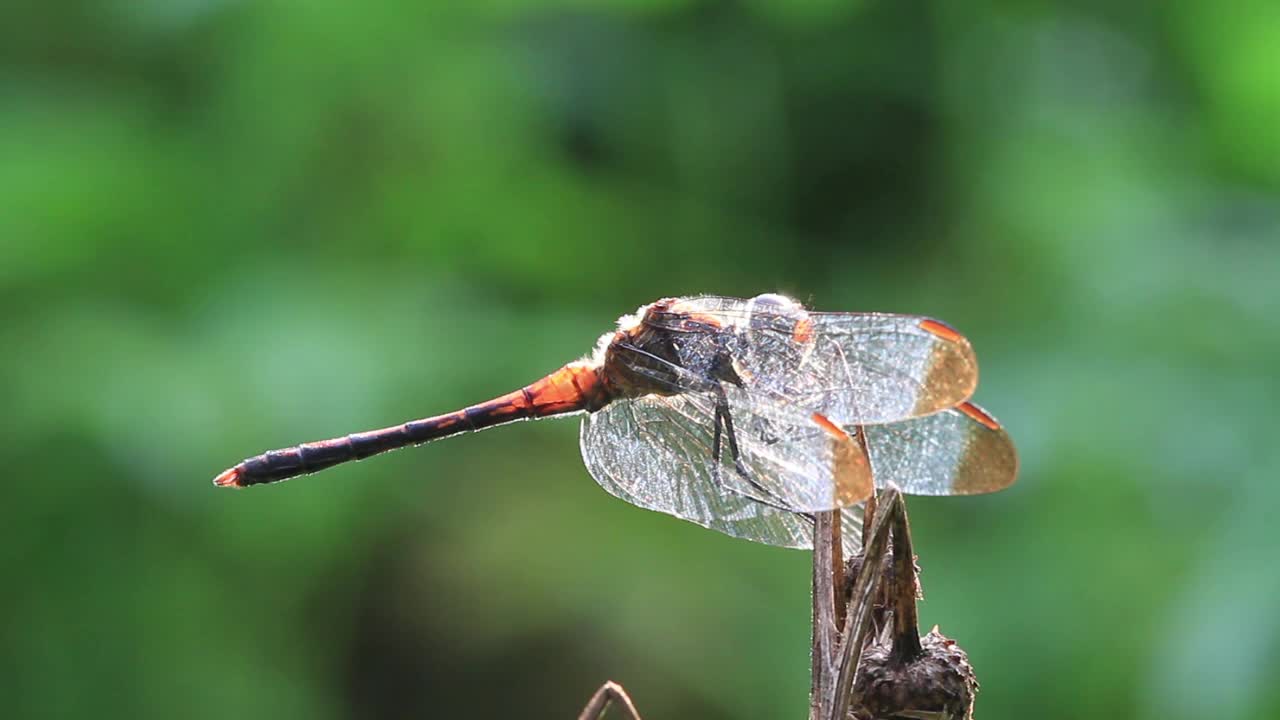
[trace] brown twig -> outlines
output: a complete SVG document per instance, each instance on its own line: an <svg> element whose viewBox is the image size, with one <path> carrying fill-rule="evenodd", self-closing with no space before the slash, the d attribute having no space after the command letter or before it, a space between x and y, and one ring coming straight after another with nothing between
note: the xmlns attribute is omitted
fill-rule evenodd
<svg viewBox="0 0 1280 720"><path fill-rule="evenodd" d="M927 718L931 720L971 720L977 681L966 654L958 645L935 629L922 638L919 634L917 604L919 596L916 568L905 501L897 488L889 488L880 497L853 586L848 595L849 618L841 635L840 669L834 682L835 694L829 712L821 720L845 720L849 718ZM891 629L891 638L867 637L872 634L887 626Z"/></svg>
<svg viewBox="0 0 1280 720"><path fill-rule="evenodd" d="M833 665L839 628L836 612L836 590L842 586L835 583L836 571L839 562L836 558L840 544L840 531L839 510L815 513L813 564L813 622L812 627L810 715L811 720L821 720L825 715L825 710L832 695L834 676Z"/></svg>
<svg viewBox="0 0 1280 720"><path fill-rule="evenodd" d="M609 706L613 703L619 706L631 720L641 720L639 715L630 697L622 686L612 681L606 681L593 695L579 716L579 720L600 720Z"/></svg>
<svg viewBox="0 0 1280 720"><path fill-rule="evenodd" d="M887 550L893 516L902 510L901 494L895 487L883 492L872 528L866 539L863 549L863 562L848 599L846 618L839 647L839 670L836 678L833 698L828 713L822 720L843 720L847 716L857 676L858 661L872 622L873 599L880 586L882 564L879 560Z"/></svg>
<svg viewBox="0 0 1280 720"><path fill-rule="evenodd" d="M892 600L894 631L893 653L900 662L907 663L913 661L920 656L922 651L919 632L919 621L917 605L918 594L917 577L908 517L905 508L905 504L899 495L898 501L899 509L891 520L893 537L892 548L894 571L891 576L891 586L889 592Z"/></svg>
<svg viewBox="0 0 1280 720"><path fill-rule="evenodd" d="M965 652L935 629L922 639L919 633L917 572L905 502L900 491L894 486L866 504L861 558L851 558L852 587L843 586L841 510L822 512L814 515L812 670L810 720L847 720L851 718L911 717L932 720L971 720L977 683ZM641 720L623 687L608 681L593 696L578 720L600 720L611 703L622 707L629 720ZM892 625L892 639L872 637L873 629Z"/></svg>

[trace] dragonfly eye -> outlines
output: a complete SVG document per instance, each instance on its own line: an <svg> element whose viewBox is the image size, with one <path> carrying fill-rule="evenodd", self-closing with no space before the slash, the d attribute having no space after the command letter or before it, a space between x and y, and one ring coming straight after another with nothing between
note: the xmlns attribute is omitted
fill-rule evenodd
<svg viewBox="0 0 1280 720"><path fill-rule="evenodd" d="M781 308L798 307L799 303L792 299L782 295L774 293L759 294L750 301L753 307L777 307Z"/></svg>

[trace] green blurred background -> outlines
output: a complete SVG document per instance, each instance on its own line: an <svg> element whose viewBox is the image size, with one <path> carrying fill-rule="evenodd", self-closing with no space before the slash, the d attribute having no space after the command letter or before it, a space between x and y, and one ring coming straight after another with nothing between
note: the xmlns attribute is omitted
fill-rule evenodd
<svg viewBox="0 0 1280 720"><path fill-rule="evenodd" d="M514 388L586 352L616 317L663 295L785 291L821 309L914 312L944 317L972 338L983 365L979 400L1012 430L1024 461L1018 485L995 497L910 500L926 595L921 620L960 640L978 670L980 718L1254 718L1280 715L1277 538L1280 309L1280 5L1268 0L1142 7L1084 3L615 0L611 2L360 3L171 1L40 3L22 0L0 8L0 393L6 477L0 567L0 714L6 717L203 718L573 717L603 679L624 682L647 718L802 718L807 708L809 556L742 542L623 504L599 490L581 465L573 420L527 424L460 438L253 492L214 491L209 478L247 454L454 409Z"/></svg>

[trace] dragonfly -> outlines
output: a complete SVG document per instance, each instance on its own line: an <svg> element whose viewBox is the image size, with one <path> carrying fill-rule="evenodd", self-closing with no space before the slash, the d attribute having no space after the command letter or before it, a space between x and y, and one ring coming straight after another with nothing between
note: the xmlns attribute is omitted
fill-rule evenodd
<svg viewBox="0 0 1280 720"><path fill-rule="evenodd" d="M998 491L1015 481L1018 459L1010 436L993 416L969 400L977 385L977 362L968 339L943 321L914 315L812 311L787 296L768 293L747 299L707 295L661 299L619 319L616 330L602 335L593 352L511 393L446 414L267 452L244 460L213 478L216 486L239 487L273 483L401 448L522 420L581 414L580 450L588 472L605 491L634 505L665 513L735 537L781 547L812 548L815 513L839 510L848 552L857 552L862 504L879 485L921 495L965 495Z"/></svg>

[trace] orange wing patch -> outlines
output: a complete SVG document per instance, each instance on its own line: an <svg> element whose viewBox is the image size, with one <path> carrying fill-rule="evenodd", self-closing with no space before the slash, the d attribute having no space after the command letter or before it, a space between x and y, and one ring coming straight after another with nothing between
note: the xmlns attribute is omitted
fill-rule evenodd
<svg viewBox="0 0 1280 720"><path fill-rule="evenodd" d="M926 319L919 322L920 328L942 339L953 343L962 341L963 337L958 331L943 322L931 319Z"/></svg>
<svg viewBox="0 0 1280 720"><path fill-rule="evenodd" d="M956 409L963 413L970 418L996 432L1002 428L997 421L976 405L966 401L956 406Z"/></svg>
<svg viewBox="0 0 1280 720"><path fill-rule="evenodd" d="M807 317L804 317L797 321L793 329L793 340L799 344L807 344L813 339L814 333L814 328L812 320Z"/></svg>
<svg viewBox="0 0 1280 720"><path fill-rule="evenodd" d="M835 483L834 498L837 507L848 507L864 501L874 493L874 485L869 458L862 433L857 431L853 437L820 413L814 413L811 417L815 423L832 437L832 472Z"/></svg>
<svg viewBox="0 0 1280 720"><path fill-rule="evenodd" d="M817 424L830 434L837 437L848 436L845 432L826 417L818 413L813 413L811 417Z"/></svg>
<svg viewBox="0 0 1280 720"><path fill-rule="evenodd" d="M954 408L976 423L969 428L967 446L954 478L954 494L973 494L994 492L1009 486L1016 480L1019 462L1012 440L995 419L975 404L965 402Z"/></svg>
<svg viewBox="0 0 1280 720"><path fill-rule="evenodd" d="M971 396L977 384L977 367L971 346L966 338L952 327L940 321L922 318L916 325L937 339L932 345L924 385L916 400L915 415L927 415L955 405Z"/></svg>

